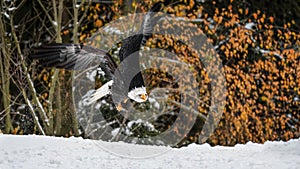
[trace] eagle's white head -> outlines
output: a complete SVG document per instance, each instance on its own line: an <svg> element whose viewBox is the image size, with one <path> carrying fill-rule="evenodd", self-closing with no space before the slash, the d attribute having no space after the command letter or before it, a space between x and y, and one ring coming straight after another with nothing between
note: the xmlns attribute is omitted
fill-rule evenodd
<svg viewBox="0 0 300 169"><path fill-rule="evenodd" d="M139 103L144 102L148 100L148 95L146 91L146 89L143 85L142 87L133 88L132 90L128 92L128 97L133 100Z"/></svg>

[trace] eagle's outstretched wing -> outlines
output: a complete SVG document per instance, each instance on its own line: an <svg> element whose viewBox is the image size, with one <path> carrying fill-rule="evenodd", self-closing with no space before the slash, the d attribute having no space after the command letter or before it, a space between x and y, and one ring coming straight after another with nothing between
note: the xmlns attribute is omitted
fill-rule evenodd
<svg viewBox="0 0 300 169"><path fill-rule="evenodd" d="M163 7L168 3L166 2L158 2L154 4L146 14L144 18L143 19L141 30L140 30L143 36L141 43L142 47L143 46L145 45L147 41L153 33L154 26L161 17L154 17L155 14L163 9Z"/></svg>
<svg viewBox="0 0 300 169"><path fill-rule="evenodd" d="M88 45L76 44L62 44L57 43L53 44L50 44L34 48L31 57L36 60L38 60L39 64L45 67L54 67L69 70L83 70L87 68L91 62L97 61L97 63L105 74L106 77L111 77L114 71L116 70L117 66L115 62L112 58L107 52L94 47Z"/></svg>
<svg viewBox="0 0 300 169"><path fill-rule="evenodd" d="M95 58L99 59L99 65L105 73L112 73L116 70L117 66L113 59L107 52L94 47L88 45L76 44L64 44L56 43L54 44L50 44L34 48L31 57L39 61L39 64L45 67L53 67L65 69L70 70L78 70L86 68ZM119 53L120 61L123 61L126 57L135 52L139 50L141 46L143 46L151 34L155 23L157 22L157 18L153 17L155 13L161 10L164 5L163 1L158 3L154 4L144 18L140 32L141 34L136 35L132 37L129 37L123 40L121 49Z"/></svg>
<svg viewBox="0 0 300 169"><path fill-rule="evenodd" d="M151 8L145 15L142 22L141 27L137 34L135 34L126 38L127 39L123 39L121 48L119 52L119 57L121 62L125 59L130 55L140 50L140 46L141 47L145 45L147 41L153 33L154 25L156 24L160 17L154 17L157 11L158 12L164 7L164 3L162 2L156 2Z"/></svg>
<svg viewBox="0 0 300 169"><path fill-rule="evenodd" d="M89 64L97 59L97 63L102 70L105 74L104 76L110 81L94 92L90 98L88 98L88 104L92 103L106 95L110 93L110 89L112 85L113 73L117 70L117 65L109 54L105 51L95 48L91 46L78 44L59 44L51 44L35 48L33 50L32 58L38 60L39 64L46 67L53 67L65 69L70 70L83 70L89 67ZM155 13L161 10L165 3L159 2L154 4L149 11L145 16L142 23L141 29L139 34L129 37L123 40L121 48L119 52L120 61L124 61L126 58L132 54L137 55L136 51L139 51L141 46L144 46L146 42L151 35L155 24L158 18L154 18ZM134 56L133 59L127 60L131 62L123 68L127 70L122 74L123 78L115 80L118 80L130 82L129 90L134 89L137 87L144 87L144 82L141 75L139 65L139 56ZM132 74L136 74L136 72L140 72L132 79L126 79L127 77L131 77ZM120 89L123 90L122 86Z"/></svg>

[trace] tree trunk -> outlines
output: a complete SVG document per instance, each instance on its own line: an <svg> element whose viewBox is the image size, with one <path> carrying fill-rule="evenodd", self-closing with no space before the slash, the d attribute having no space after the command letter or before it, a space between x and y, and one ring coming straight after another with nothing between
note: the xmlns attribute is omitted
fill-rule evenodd
<svg viewBox="0 0 300 169"><path fill-rule="evenodd" d="M9 63L10 57L9 52L7 48L4 44L6 40L5 37L5 32L4 23L2 17L2 13L0 16L0 28L1 48L1 52L0 65L1 77L2 93L2 97L5 113L4 112L5 118L5 133L11 133L13 129L13 128L10 115L10 90L9 92L10 84L10 79L9 75L10 61Z"/></svg>

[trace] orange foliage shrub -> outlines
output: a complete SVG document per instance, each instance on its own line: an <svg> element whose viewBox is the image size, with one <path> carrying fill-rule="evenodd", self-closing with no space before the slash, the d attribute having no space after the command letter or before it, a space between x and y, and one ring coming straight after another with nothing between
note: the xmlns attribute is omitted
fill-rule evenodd
<svg viewBox="0 0 300 169"><path fill-rule="evenodd" d="M266 13L260 10L255 10L249 5L244 5L235 1L228 1L225 5L215 1L200 3L193 0L182 1L172 6L168 6L164 9L166 13L181 17L189 18L191 22L198 26L199 31L203 31L214 46L223 63L227 85L227 101L222 118L215 132L207 142L213 145L233 145L239 143L245 143L249 141L257 142L261 143L267 140L288 140L292 138L300 137L300 55L299 48L300 42L300 36L299 32L294 30L295 21L292 20L281 26L276 25L276 17L267 15ZM210 95L208 89L209 83L213 79L207 79L203 67L198 59L186 46L178 45L175 40L168 37L161 37L157 36L152 40L158 42L154 45L149 42L148 46L171 50L176 53L185 62L198 65L198 69L194 70L204 79L205 84L200 85L206 90L201 90L205 104L199 105L199 109L203 114L207 113ZM81 28L81 33L80 40L83 41L93 33L100 27L113 19L117 18L120 12L119 7L123 5L121 1L109 7L97 4L91 7L87 17L88 23ZM198 142L197 138L200 134L203 123L200 118L188 136L183 140L182 144L193 142ZM138 11L147 11L152 1L145 1L140 4L132 4ZM166 128L174 119L168 121L164 121ZM186 35L187 39L193 37ZM156 83L162 83L158 79ZM149 73L146 77L150 78ZM158 84L152 84L154 87Z"/></svg>

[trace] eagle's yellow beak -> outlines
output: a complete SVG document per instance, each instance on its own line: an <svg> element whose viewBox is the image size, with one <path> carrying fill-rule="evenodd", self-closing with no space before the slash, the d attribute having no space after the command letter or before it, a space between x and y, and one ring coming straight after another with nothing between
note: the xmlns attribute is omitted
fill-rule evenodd
<svg viewBox="0 0 300 169"><path fill-rule="evenodd" d="M147 94L141 94L140 98L145 101L147 100Z"/></svg>

